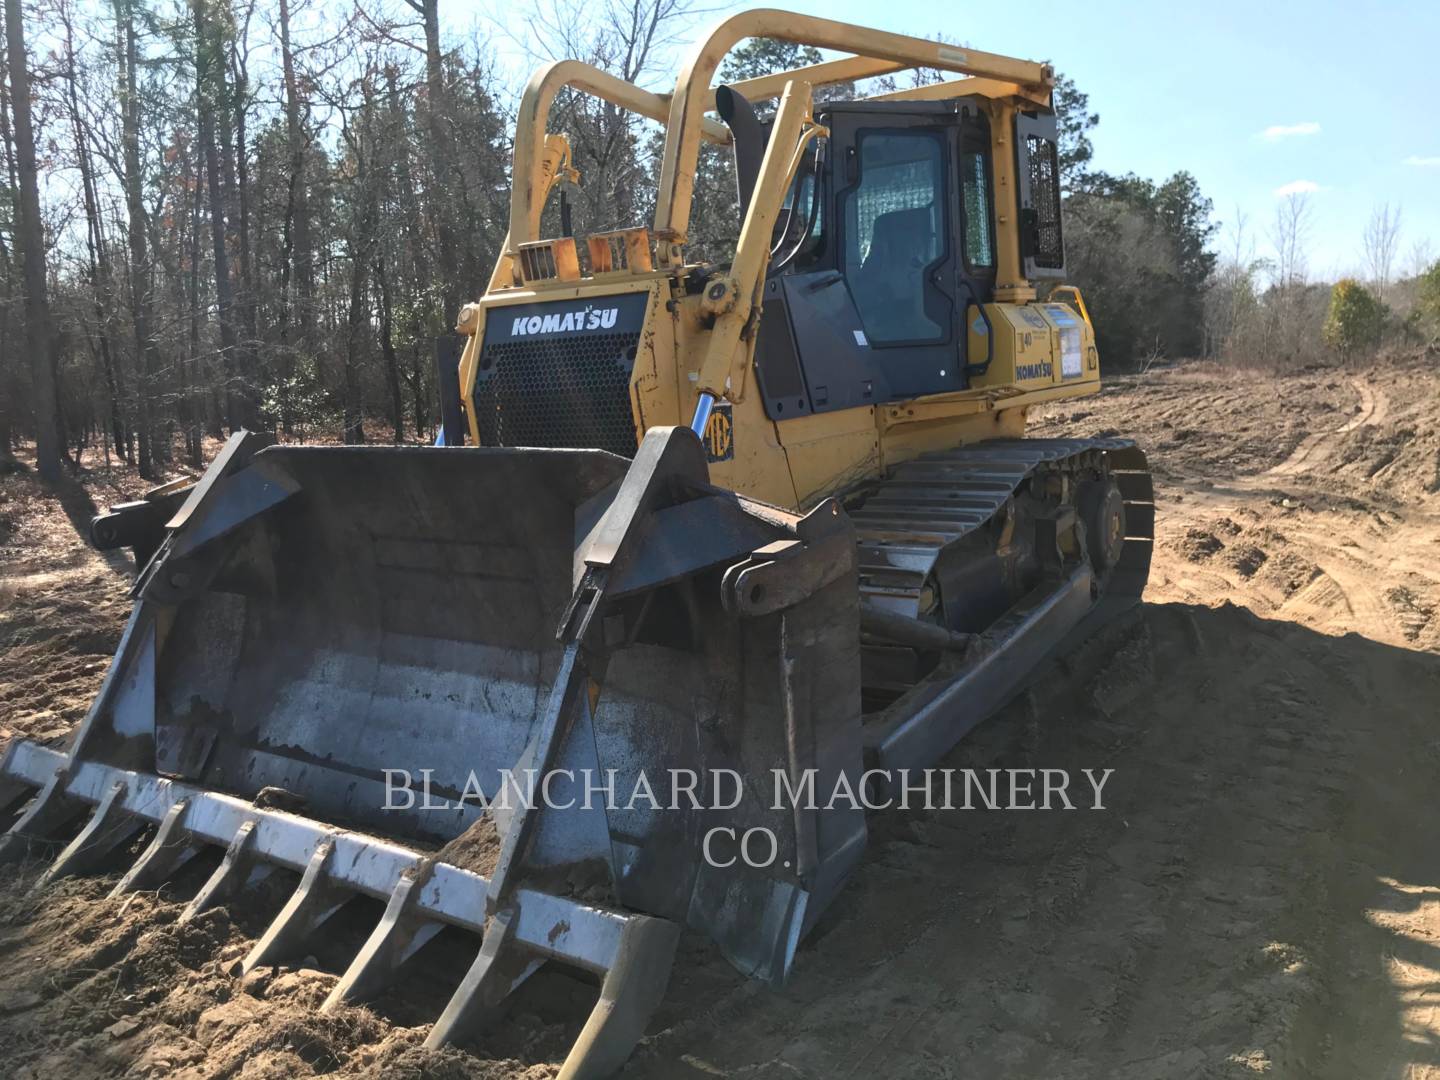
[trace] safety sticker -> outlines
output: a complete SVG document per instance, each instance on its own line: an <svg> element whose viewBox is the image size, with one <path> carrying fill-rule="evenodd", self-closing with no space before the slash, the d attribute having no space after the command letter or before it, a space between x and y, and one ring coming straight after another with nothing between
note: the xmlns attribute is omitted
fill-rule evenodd
<svg viewBox="0 0 1440 1080"><path fill-rule="evenodd" d="M1058 325L1061 350L1061 365L1062 377L1067 379L1078 377L1082 374L1081 337L1078 321L1061 305L1047 305L1052 319Z"/></svg>

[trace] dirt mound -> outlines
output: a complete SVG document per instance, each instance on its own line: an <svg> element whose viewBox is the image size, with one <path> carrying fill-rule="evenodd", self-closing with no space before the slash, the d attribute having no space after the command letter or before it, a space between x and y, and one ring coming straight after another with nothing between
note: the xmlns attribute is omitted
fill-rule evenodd
<svg viewBox="0 0 1440 1080"><path fill-rule="evenodd" d="M1190 527L1174 543L1174 547L1183 557L1192 562L1201 562L1207 560L1223 549L1224 545L1214 534L1201 528Z"/></svg>
<svg viewBox="0 0 1440 1080"><path fill-rule="evenodd" d="M1225 563L1243 578L1251 578L1270 558L1264 549L1253 544L1243 544L1232 547L1225 554Z"/></svg>
<svg viewBox="0 0 1440 1080"><path fill-rule="evenodd" d="M17 735L52 743L62 740L88 709L115 649L131 606L127 593L129 557L114 554L108 559L91 549L81 533L100 507L137 496L148 485L122 470L93 472L84 477L86 483L67 486L59 499L47 493L29 469L0 476L0 672L0 745Z"/></svg>
<svg viewBox="0 0 1440 1080"><path fill-rule="evenodd" d="M463 1049L427 1050L421 1046L427 1028L400 1026L373 1009L350 1006L327 1014L318 1011L338 975L308 965L262 968L241 979L233 971L253 942L224 908L209 910L183 926L177 921L184 904L155 894L138 893L116 902L106 896L116 876L62 881L35 895L29 892L40 866L31 864L0 889L0 1055L6 1074L27 1080L61 1075L79 1080L115 1076L216 1080L320 1076L361 1076L387 1080L416 1077L517 1078L532 1080L553 1076L558 1043L574 1034L525 1017L504 1038L504 1053L490 1058ZM541 1057L509 1057L529 1044Z"/></svg>

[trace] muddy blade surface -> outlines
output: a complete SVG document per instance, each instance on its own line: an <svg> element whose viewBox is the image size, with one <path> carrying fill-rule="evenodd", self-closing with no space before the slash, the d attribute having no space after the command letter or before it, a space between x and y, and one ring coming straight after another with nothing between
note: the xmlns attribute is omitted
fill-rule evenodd
<svg viewBox="0 0 1440 1080"><path fill-rule="evenodd" d="M560 658L555 630L571 594L577 510L624 475L626 461L601 452L273 448L254 462L294 480L297 494L215 544L227 547L206 583L178 606L155 674L156 764L165 773L245 796L274 785L303 797L309 812L398 835L450 839L480 814L478 803L456 811L387 812L386 780L427 780L433 803L458 802L473 774L487 796L499 789L499 769L516 764Z"/></svg>

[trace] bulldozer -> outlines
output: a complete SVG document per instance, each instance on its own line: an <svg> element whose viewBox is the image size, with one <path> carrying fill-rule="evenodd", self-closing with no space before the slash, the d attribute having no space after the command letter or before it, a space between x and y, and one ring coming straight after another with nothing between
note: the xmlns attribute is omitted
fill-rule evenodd
<svg viewBox="0 0 1440 1080"><path fill-rule="evenodd" d="M161 887L188 866L212 867L180 918L232 902L277 873L294 891L240 966L247 971L304 956L344 906L363 896L385 908L322 1007L370 999L394 984L441 930L459 931L475 957L428 1035L431 1046L475 1038L540 967L554 964L595 985L597 997L559 1076L606 1077L625 1063L665 993L682 928L706 938L746 975L783 984L806 937L863 857L869 800L911 782L1024 687L1042 660L1140 598L1148 573L1155 511L1145 455L1126 438L1025 439L1029 410L1098 392L1101 374L1090 312L1065 275L1058 136L1050 65L764 8L728 16L689 52L671 93L655 93L573 59L547 64L530 78L518 108L508 235L483 295L457 314L458 351L441 352L441 445L397 447L284 446L261 434L238 432L197 481L173 484L94 519L95 544L135 550L134 609L101 690L66 750L16 741L0 764L1 859L54 853L39 883L121 865L116 894ZM559 191L582 181L548 115L560 92L589 94L664 126L653 224L575 237L564 214L556 236L540 235ZM738 183L738 239L728 264L686 258L701 144L729 149ZM715 86L726 53L750 37L812 45L833 58L797 69ZM858 98L847 86L918 69L945 77ZM776 786L820 797L776 800Z"/></svg>

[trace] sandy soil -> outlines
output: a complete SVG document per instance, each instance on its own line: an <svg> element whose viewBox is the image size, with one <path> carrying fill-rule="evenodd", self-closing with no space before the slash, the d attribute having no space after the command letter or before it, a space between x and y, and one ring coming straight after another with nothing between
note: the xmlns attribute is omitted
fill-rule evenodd
<svg viewBox="0 0 1440 1080"><path fill-rule="evenodd" d="M1035 416L1035 434L1132 433L1149 450L1159 483L1159 546L1146 604L1063 663L953 755L946 765L1114 769L1101 811L886 813L873 818L870 851L857 877L801 951L792 983L778 992L741 979L702 942L686 939L667 1000L628 1077L1396 1077L1440 1075L1440 827L1427 811L1440 779L1440 431L1440 355L1275 378L1192 366L1111 382L1104 394ZM174 923L190 881L113 906L102 899L114 877L63 883L38 896L24 893L38 866L0 889L0 1061L13 1076L230 1076L551 1077L594 992L557 977L526 988L507 1026L467 1050L430 1054L418 1048L435 994L455 985L443 954L383 1002L325 1017L316 1013L347 947L242 982L227 971L283 900L283 889L179 929ZM0 478L0 738L16 733L58 740L89 704L128 607L124 574L78 542L64 509L40 497L29 477ZM100 504L129 495L124 476L94 475L86 486ZM69 518L84 519L83 496L69 497Z"/></svg>

